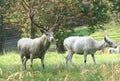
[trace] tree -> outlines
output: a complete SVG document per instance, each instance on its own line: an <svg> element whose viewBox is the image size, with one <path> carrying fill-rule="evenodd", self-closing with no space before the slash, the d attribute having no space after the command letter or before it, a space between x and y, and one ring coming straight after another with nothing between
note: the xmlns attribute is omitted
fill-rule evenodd
<svg viewBox="0 0 120 81"><path fill-rule="evenodd" d="M10 22L15 22L20 25L22 32L23 30L23 35L21 35L25 37L29 37L33 38L41 35L41 34L38 28L35 27L31 22L31 20L29 14L31 14L31 11L29 10L32 10L32 14L34 14L34 21L39 25L45 26L43 27L46 28L50 28L54 26L57 27L56 33L55 31L55 36L57 44L58 50L60 52L64 52L63 45L63 39L71 35L71 32L74 32L73 28L76 26L79 26L84 25L89 27L91 31L95 32L95 28L97 25L97 27L107 22L109 18L109 15L107 14L108 8L106 4L107 1L99 0L91 0L93 1L87 0L11 0L10 3L10 14L9 16ZM29 6L29 7L27 6L28 4Z"/></svg>
<svg viewBox="0 0 120 81"><path fill-rule="evenodd" d="M120 5L120 0L108 0L110 5L108 6L110 6L112 11L120 12L120 7L119 3Z"/></svg>
<svg viewBox="0 0 120 81"><path fill-rule="evenodd" d="M35 21L39 26L41 25L45 28L47 29L53 27L53 26L56 27L60 27L60 31L59 29L56 30L60 33L56 33L56 36L55 36L57 40L56 39L57 43L57 47L61 49L61 50L58 51L61 52L62 52L63 49L60 48L63 48L63 43L62 45L63 39L66 37L61 35L65 34L65 32L63 33L61 33L61 29L62 31L62 32L66 29L67 29L70 27L67 27L68 25L71 26L68 24L71 24L70 20L68 18L72 15L69 15L74 13L68 13L72 11L70 10L69 12L68 8L69 10L69 6L71 10L72 8L72 6L66 1L58 1L60 0L56 1L53 0L49 1L50 0L46 1L40 0L35 1L37 0L27 1L25 0L21 2L23 7L23 9L27 14L25 15L33 14L34 16ZM29 20L31 19L29 18L28 18ZM34 28L36 29L35 26ZM29 17L28 15L27 17ZM64 27L66 26L66 28ZM62 38L59 38L60 37Z"/></svg>
<svg viewBox="0 0 120 81"><path fill-rule="evenodd" d="M8 29L13 28L13 29L18 26L15 25L18 25L18 21L19 22L15 14L18 7L16 6L15 5L15 0L0 0L0 4L1 2L0 7L0 52L3 52L4 46L4 37L6 36L6 32L4 31L6 27Z"/></svg>
<svg viewBox="0 0 120 81"><path fill-rule="evenodd" d="M119 3L120 5L120 0L108 0L109 2L109 6L111 14L110 14L112 22L113 20L114 22L119 24L120 22L120 8Z"/></svg>
<svg viewBox="0 0 120 81"><path fill-rule="evenodd" d="M3 53L3 41L4 43L3 38L3 30L2 32L3 28L3 17L4 16L0 15L0 53Z"/></svg>
<svg viewBox="0 0 120 81"><path fill-rule="evenodd" d="M0 53L3 53L3 48L4 50L3 45L4 47L4 42L3 38L4 38L3 28L5 15L6 11L4 10L7 9L8 5L7 5L6 1L0 1L1 5L0 3L0 12L1 10L0 15Z"/></svg>

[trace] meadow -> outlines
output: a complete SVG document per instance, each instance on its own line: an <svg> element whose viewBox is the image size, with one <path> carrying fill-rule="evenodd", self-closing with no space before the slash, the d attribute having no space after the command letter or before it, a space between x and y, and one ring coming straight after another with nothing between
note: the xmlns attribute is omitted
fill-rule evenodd
<svg viewBox="0 0 120 81"><path fill-rule="evenodd" d="M59 54L55 52L47 52L45 58L45 68L43 71L41 67L41 62L39 59L35 59L33 63L33 68L30 68L29 63L30 65L30 61L28 60L27 64L27 68L26 70L22 70L20 57L18 53L14 52L9 52L5 54L0 56L0 81L120 81L120 54L102 54L101 52L97 52L96 55L95 54L97 64L95 66L90 55L88 55L87 65L85 66L83 62L83 55L79 55L75 54L73 57L73 61L72 66L70 63L68 64L65 63L65 57L67 54L68 53L63 54Z"/></svg>
<svg viewBox="0 0 120 81"><path fill-rule="evenodd" d="M66 64L65 62L65 58L67 54L67 52L63 54L59 54L55 52L47 52L45 56L45 68L43 71L41 67L41 63L40 59L35 59L33 62L33 68L30 68L30 61L28 60L27 64L27 68L26 70L22 70L21 61L19 54L16 52L8 52L3 55L0 55L0 81L120 81L120 54L107 54L107 50L106 48L104 53L103 53L99 51L95 54L97 64L95 66L92 59L90 55L87 56L87 64L85 67L83 60L83 55L79 55L75 54L72 59L73 63L71 65L70 63ZM103 39L105 34L108 34L111 39L116 43L119 45L120 45L120 32L119 34L120 29L120 25L108 24L110 25L105 25L105 30L100 30L90 35L92 36L96 39L99 40ZM82 34L84 34L89 31L80 29L82 32ZM77 32L79 33L81 34L81 32Z"/></svg>

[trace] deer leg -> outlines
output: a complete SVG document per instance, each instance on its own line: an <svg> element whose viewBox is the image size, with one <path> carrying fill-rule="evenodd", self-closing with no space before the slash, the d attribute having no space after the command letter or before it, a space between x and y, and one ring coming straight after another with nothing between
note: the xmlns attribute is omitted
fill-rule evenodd
<svg viewBox="0 0 120 81"><path fill-rule="evenodd" d="M41 59L42 69L44 69L44 55Z"/></svg>
<svg viewBox="0 0 120 81"><path fill-rule="evenodd" d="M87 53L88 52L84 51L84 63L86 66L87 58Z"/></svg>
<svg viewBox="0 0 120 81"><path fill-rule="evenodd" d="M72 61L73 53L71 53L70 58L70 62L72 65Z"/></svg>
<svg viewBox="0 0 120 81"><path fill-rule="evenodd" d="M22 64L22 68L25 69L26 69L26 63L28 59L24 56L21 56Z"/></svg>
<svg viewBox="0 0 120 81"><path fill-rule="evenodd" d="M68 63L69 57L69 53L66 57L66 63Z"/></svg>
<svg viewBox="0 0 120 81"><path fill-rule="evenodd" d="M27 61L26 57L22 54L21 56L22 66L23 69L26 69L26 61Z"/></svg>
<svg viewBox="0 0 120 81"><path fill-rule="evenodd" d="M71 56L71 52L69 51L68 55L66 57L66 62L67 64Z"/></svg>
<svg viewBox="0 0 120 81"><path fill-rule="evenodd" d="M71 56L69 55L71 55L71 51L69 47L66 45L65 46L68 51L68 55L66 57L66 64L67 64Z"/></svg>
<svg viewBox="0 0 120 81"><path fill-rule="evenodd" d="M67 64L69 60L71 64L72 62L72 60L73 52L69 51L69 53L66 57L66 62Z"/></svg>
<svg viewBox="0 0 120 81"><path fill-rule="evenodd" d="M95 57L94 58L94 54L95 53L91 54L94 64L96 64Z"/></svg>
<svg viewBox="0 0 120 81"><path fill-rule="evenodd" d="M24 63L24 67L26 70L26 63L28 59L25 57L24 60L23 65Z"/></svg>
<svg viewBox="0 0 120 81"><path fill-rule="evenodd" d="M21 54L21 59L23 65L24 60L24 56L22 55Z"/></svg>
<svg viewBox="0 0 120 81"><path fill-rule="evenodd" d="M68 54L66 58L66 62L67 64L70 59L71 55L71 54Z"/></svg>
<svg viewBox="0 0 120 81"><path fill-rule="evenodd" d="M22 67L22 68L26 69L24 63L24 55L21 55Z"/></svg>
<svg viewBox="0 0 120 81"><path fill-rule="evenodd" d="M30 66L32 69L33 59L33 54L30 54Z"/></svg>

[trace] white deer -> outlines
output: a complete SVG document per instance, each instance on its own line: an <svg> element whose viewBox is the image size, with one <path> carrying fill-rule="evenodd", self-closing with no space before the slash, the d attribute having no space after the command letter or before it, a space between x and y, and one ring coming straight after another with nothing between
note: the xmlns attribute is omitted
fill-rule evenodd
<svg viewBox="0 0 120 81"><path fill-rule="evenodd" d="M40 28L40 29L43 34L41 37L33 39L29 38L22 38L18 41L17 46L20 53L21 58L22 62L22 66L25 70L26 68L26 63L29 58L30 60L30 65L32 68L33 60L34 59L38 58L41 59L42 67L44 70L44 57L47 50L50 46L51 43L56 42L53 40L55 40L53 36L53 31L54 33L56 29L59 25L58 20L59 22L59 16L57 19L55 23L51 29L49 29L43 28L45 27L40 24L39 25L33 21L33 17L35 16L30 14L30 17L31 21L36 27Z"/></svg>
<svg viewBox="0 0 120 81"><path fill-rule="evenodd" d="M120 46L117 46L117 48L108 48L108 54L115 54L120 53Z"/></svg>
<svg viewBox="0 0 120 81"><path fill-rule="evenodd" d="M69 37L64 40L64 45L68 52L68 54L66 58L66 63L68 63L69 59L71 63L72 61L72 57L74 53L80 54L84 54L84 62L86 65L87 58L87 54L91 54L92 58L94 62L95 65L96 63L94 55L97 50L99 50L104 49L104 48L109 46L110 47L116 47L116 44L115 44L111 41L107 35L106 35L103 40L99 41L96 40L91 37L83 37L73 36Z"/></svg>

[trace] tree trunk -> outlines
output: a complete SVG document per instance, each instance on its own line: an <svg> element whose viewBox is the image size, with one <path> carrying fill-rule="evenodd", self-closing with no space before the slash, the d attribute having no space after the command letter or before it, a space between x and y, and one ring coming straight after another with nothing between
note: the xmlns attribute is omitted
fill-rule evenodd
<svg viewBox="0 0 120 81"><path fill-rule="evenodd" d="M63 43L57 43L57 52L60 53L65 53L65 49L63 45Z"/></svg>
<svg viewBox="0 0 120 81"><path fill-rule="evenodd" d="M3 54L3 44L4 43L0 42L0 54Z"/></svg>
<svg viewBox="0 0 120 81"><path fill-rule="evenodd" d="M35 38L35 28L33 23L31 21L31 37L32 39Z"/></svg>
<svg viewBox="0 0 120 81"><path fill-rule="evenodd" d="M3 16L1 14L0 19L0 54L3 54Z"/></svg>

